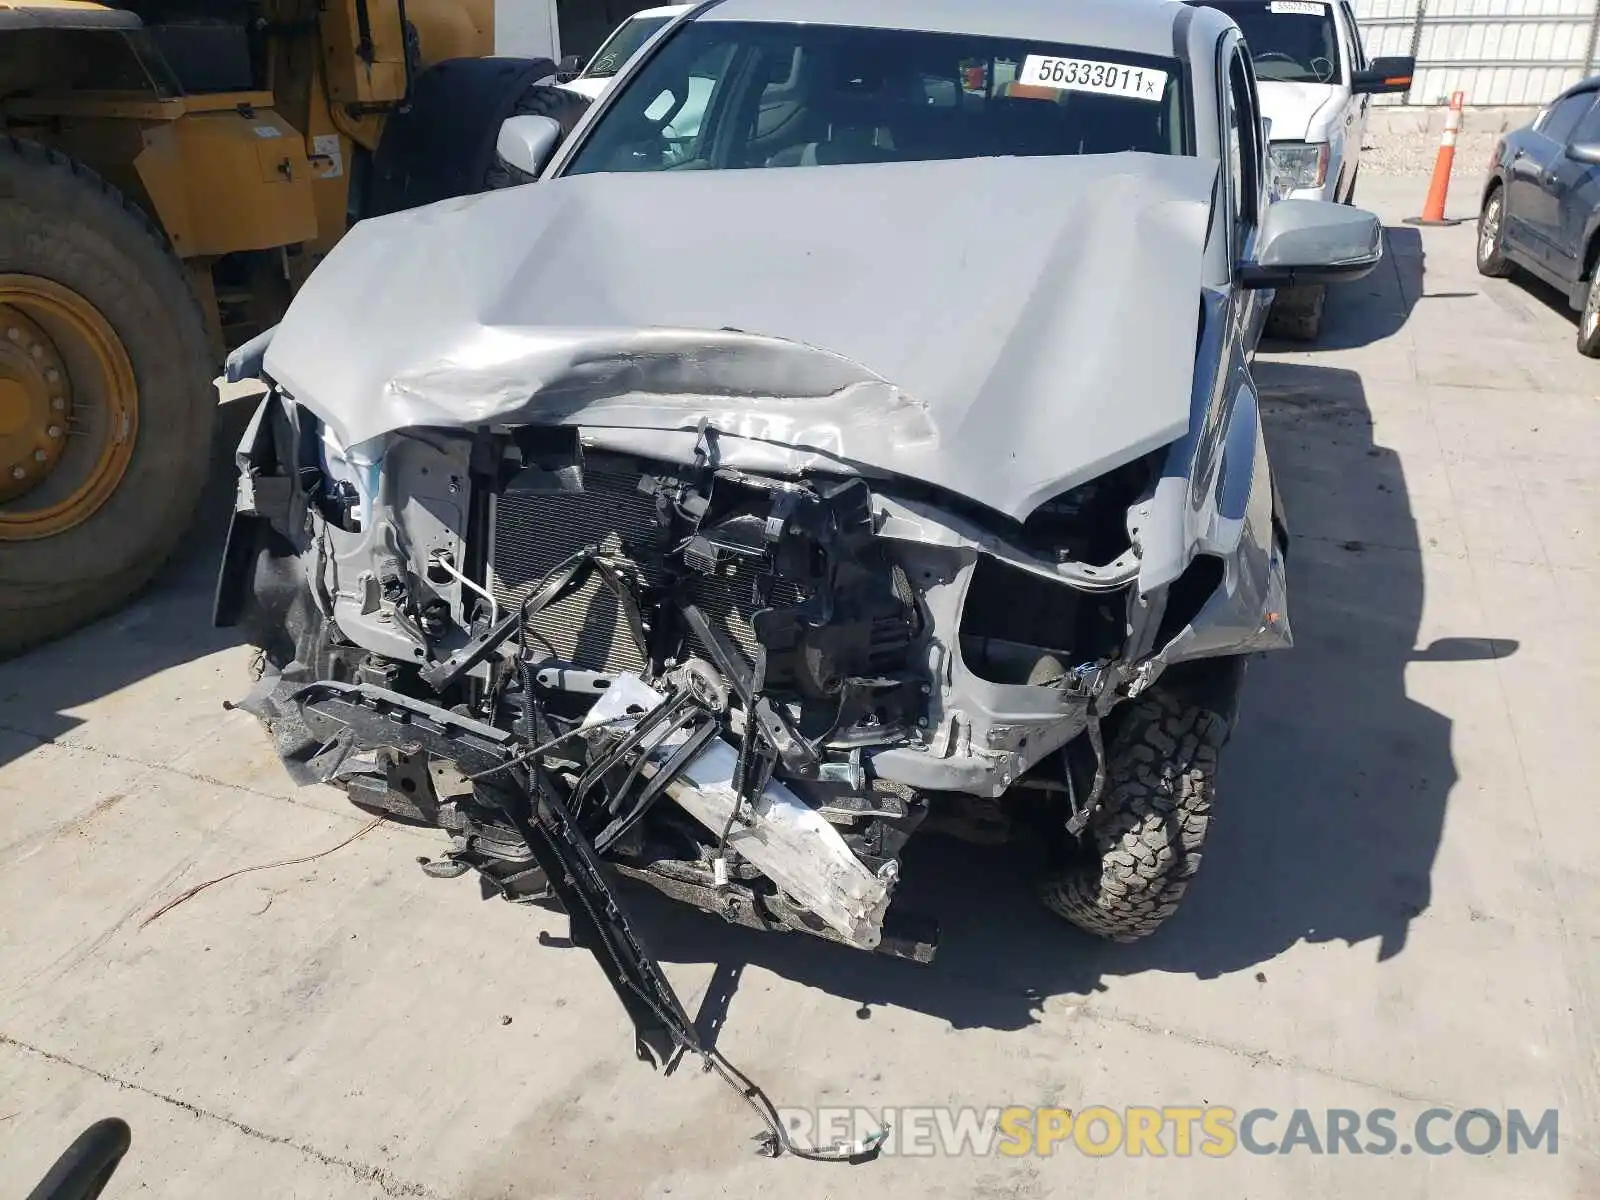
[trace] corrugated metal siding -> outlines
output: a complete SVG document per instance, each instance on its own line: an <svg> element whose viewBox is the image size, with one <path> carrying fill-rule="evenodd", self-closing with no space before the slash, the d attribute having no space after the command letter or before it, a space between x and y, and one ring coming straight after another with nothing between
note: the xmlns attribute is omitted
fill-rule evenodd
<svg viewBox="0 0 1600 1200"><path fill-rule="evenodd" d="M1418 61L1415 82L1407 98L1378 97L1378 101L1430 105L1446 101L1453 90L1463 91L1467 105L1539 105L1595 69L1597 31L1600 27L1600 0L1354 0L1369 56L1415 54Z"/></svg>

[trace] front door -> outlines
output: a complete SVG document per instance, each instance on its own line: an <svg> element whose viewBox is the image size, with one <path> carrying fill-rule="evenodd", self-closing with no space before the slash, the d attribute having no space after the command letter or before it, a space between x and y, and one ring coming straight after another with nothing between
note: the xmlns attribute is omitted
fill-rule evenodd
<svg viewBox="0 0 1600 1200"><path fill-rule="evenodd" d="M1589 220L1596 207L1596 193L1600 191L1600 167L1577 161L1563 152L1545 172L1546 187L1557 211L1550 238L1550 266L1569 286L1583 277ZM1568 143L1600 143L1600 104L1595 104L1580 120Z"/></svg>
<svg viewBox="0 0 1600 1200"><path fill-rule="evenodd" d="M1347 110L1344 116L1345 139L1342 160L1345 164L1346 177L1341 181L1342 189L1334 198L1350 202L1363 141L1371 95L1347 95L1346 104ZM1352 7L1347 1L1342 0L1339 6L1341 21L1346 31L1350 54L1345 65L1347 82L1358 71L1367 70L1369 63Z"/></svg>
<svg viewBox="0 0 1600 1200"><path fill-rule="evenodd" d="M1527 136L1509 166L1505 229L1507 239L1542 264L1555 269L1557 261L1555 245L1559 237L1559 207L1553 190L1565 147L1579 123L1595 105L1595 93L1587 92L1568 96L1553 106L1538 127Z"/></svg>

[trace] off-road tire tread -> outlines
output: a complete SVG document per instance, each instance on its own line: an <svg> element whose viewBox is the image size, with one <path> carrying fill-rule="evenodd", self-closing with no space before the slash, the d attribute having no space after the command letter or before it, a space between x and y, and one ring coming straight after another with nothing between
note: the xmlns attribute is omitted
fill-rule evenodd
<svg viewBox="0 0 1600 1200"><path fill-rule="evenodd" d="M1326 285L1306 285L1281 290L1275 295L1264 329L1266 336L1282 340L1308 343L1316 340L1319 335L1326 303Z"/></svg>
<svg viewBox="0 0 1600 1200"><path fill-rule="evenodd" d="M1119 942L1131 942L1151 935L1176 911L1202 861L1201 849L1210 823L1218 753L1228 734L1227 717L1157 685L1130 703L1108 750L1106 792L1101 809L1085 834L1085 847L1092 852L1043 877L1038 890L1041 901L1053 912L1090 933Z"/></svg>
<svg viewBox="0 0 1600 1200"><path fill-rule="evenodd" d="M103 294L86 296L112 324L132 360L140 395L140 438L120 487L88 521L62 534L32 542L0 543L0 658L65 633L121 605L148 584L174 552L193 521L209 471L216 399L210 384L215 365L204 316L182 264L164 233L144 210L86 164L32 140L0 134L0 231L41 210L60 218L64 233L50 239L50 227L25 226L28 239L46 247L39 256L65 255L54 267L88 265L102 274ZM0 273L36 274L73 287L75 281L11 256L15 249L0 256ZM113 255L93 255L81 241L85 232L112 248ZM13 181L31 175L29 197ZM168 336L150 330L161 320Z"/></svg>

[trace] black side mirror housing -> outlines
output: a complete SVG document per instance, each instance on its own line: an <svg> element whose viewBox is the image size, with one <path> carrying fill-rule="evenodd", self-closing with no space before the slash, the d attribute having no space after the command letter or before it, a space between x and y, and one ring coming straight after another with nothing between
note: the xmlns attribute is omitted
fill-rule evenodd
<svg viewBox="0 0 1600 1200"><path fill-rule="evenodd" d="M1407 93L1412 83L1415 69L1415 58L1410 56L1393 56L1372 59L1367 70L1352 72L1352 93L1360 95Z"/></svg>
<svg viewBox="0 0 1600 1200"><path fill-rule="evenodd" d="M1566 148L1565 153L1568 158L1583 164L1600 166L1600 141L1582 141L1572 143Z"/></svg>
<svg viewBox="0 0 1600 1200"><path fill-rule="evenodd" d="M557 67L557 79L562 82L566 82L580 74L583 68L583 60L577 55L567 55L561 59Z"/></svg>

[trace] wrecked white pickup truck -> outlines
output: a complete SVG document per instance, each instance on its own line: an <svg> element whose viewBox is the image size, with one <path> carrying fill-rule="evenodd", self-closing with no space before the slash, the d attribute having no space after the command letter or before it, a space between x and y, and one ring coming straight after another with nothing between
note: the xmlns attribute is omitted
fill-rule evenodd
<svg viewBox="0 0 1600 1200"><path fill-rule="evenodd" d="M476 872L513 900L555 894L629 1006L646 1048L682 1040L606 877L612 868L730 921L928 960L937 929L893 904L901 847L921 826L986 838L1007 832L1039 849L1043 902L1089 931L1123 940L1147 935L1172 912L1194 872L1246 654L1289 644L1281 526L1247 359L1263 289L1370 271L1381 250L1371 215L1310 200L1266 205L1253 80L1235 27L1210 9L1028 5L1029 37L1005 4L809 4L804 22L778 21L772 0L728 0L679 23L630 66L550 160L518 164L539 182L359 224L317 270L264 351L233 362L270 386L240 449L239 498L218 594L218 620L244 624L265 651L266 672L249 701L300 778L338 783L361 805L441 827L452 841L437 873ZM661 145L672 98L719 71L696 145Z"/></svg>

